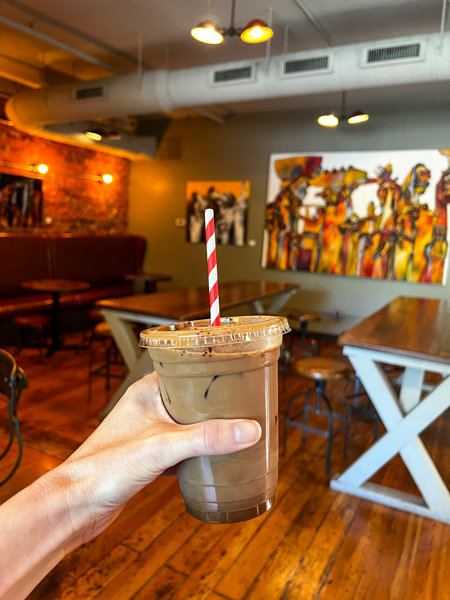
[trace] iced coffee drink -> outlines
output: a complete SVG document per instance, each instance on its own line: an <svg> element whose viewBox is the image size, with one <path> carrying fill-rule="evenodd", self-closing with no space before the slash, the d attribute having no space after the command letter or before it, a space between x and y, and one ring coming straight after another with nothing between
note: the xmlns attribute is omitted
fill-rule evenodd
<svg viewBox="0 0 450 600"><path fill-rule="evenodd" d="M278 451L278 371L277 364L282 337L290 329L285 318L271 316L247 316L221 319L221 326L211 327L209 320L177 323L142 331L140 345L147 348L159 378L163 401L168 412L175 421L183 425L215 418L247 418L257 420L262 427L262 437L256 445L230 455L190 458L179 465L177 473L181 490L188 513L203 521L218 523L240 522L257 516L269 510L276 498Z"/></svg>

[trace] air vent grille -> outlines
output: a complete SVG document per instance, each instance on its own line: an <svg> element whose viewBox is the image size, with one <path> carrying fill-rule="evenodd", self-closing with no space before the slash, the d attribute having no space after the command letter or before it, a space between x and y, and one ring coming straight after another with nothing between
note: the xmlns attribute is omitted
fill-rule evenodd
<svg viewBox="0 0 450 600"><path fill-rule="evenodd" d="M328 70L329 66L329 56L321 56L319 57L315 57L303 59L291 60L284 62L284 74L287 75L299 73L304 73L313 71Z"/></svg>
<svg viewBox="0 0 450 600"><path fill-rule="evenodd" d="M387 47L384 47L369 49L367 53L367 64L372 64L376 63L409 59L420 58L421 54L421 47L420 43L415 43L409 44Z"/></svg>
<svg viewBox="0 0 450 600"><path fill-rule="evenodd" d="M248 81L253 79L254 75L252 66L245 66L247 67L236 68L219 71L214 71L213 76L213 84L234 83L237 81Z"/></svg>
<svg viewBox="0 0 450 600"><path fill-rule="evenodd" d="M103 86L94 87L78 89L75 92L75 100L90 100L99 98L103 98L104 94L104 90Z"/></svg>

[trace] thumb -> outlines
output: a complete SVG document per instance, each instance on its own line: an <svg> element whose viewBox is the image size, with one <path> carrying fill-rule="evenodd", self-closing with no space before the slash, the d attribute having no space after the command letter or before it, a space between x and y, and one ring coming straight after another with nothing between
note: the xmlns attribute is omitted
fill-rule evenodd
<svg viewBox="0 0 450 600"><path fill-rule="evenodd" d="M213 419L190 425L180 425L177 444L172 446L173 454L171 461L173 465L192 456L222 455L236 452L251 447L260 440L262 432L261 427L257 421L240 419Z"/></svg>

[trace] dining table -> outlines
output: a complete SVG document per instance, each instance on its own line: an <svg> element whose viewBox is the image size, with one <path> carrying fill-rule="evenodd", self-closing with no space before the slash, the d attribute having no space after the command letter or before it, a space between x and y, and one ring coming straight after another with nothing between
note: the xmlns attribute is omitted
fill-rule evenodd
<svg viewBox="0 0 450 600"><path fill-rule="evenodd" d="M440 417L450 406L450 300L402 296L395 299L341 335L337 340L354 368L384 425L386 433L375 442L341 474L335 475L330 483L330 488L401 510L450 524L450 495L449 490L421 437L422 432ZM393 459L398 453L401 457L417 487L417 495L369 481L374 474ZM400 370L402 376L391 381L388 370L393 367Z"/></svg>
<svg viewBox="0 0 450 600"><path fill-rule="evenodd" d="M52 342L48 352L49 356L62 348L72 349L74 346L64 346L61 341L60 332L60 321L61 317L60 300L61 294L87 290L91 287L90 283L84 281L67 279L41 279L26 281L21 284L24 289L31 290L35 292L48 293L52 295L52 319L51 324Z"/></svg>
<svg viewBox="0 0 450 600"><path fill-rule="evenodd" d="M96 303L110 327L116 345L128 369L128 374L100 415L101 420L106 417L130 385L153 370L152 362L147 351L139 347L133 324L138 323L148 328L178 322L208 318L210 309L208 286L202 286L178 290L137 295L100 300ZM225 311L242 307L250 314L278 314L289 298L299 290L298 284L259 281L233 281L219 284L219 295L221 314Z"/></svg>

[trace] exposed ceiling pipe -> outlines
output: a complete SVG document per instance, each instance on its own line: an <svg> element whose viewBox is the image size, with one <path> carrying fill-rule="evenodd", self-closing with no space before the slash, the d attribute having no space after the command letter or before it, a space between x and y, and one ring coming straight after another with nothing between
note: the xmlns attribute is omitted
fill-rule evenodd
<svg viewBox="0 0 450 600"><path fill-rule="evenodd" d="M123 75L124 71L116 68L90 55L76 49L66 44L39 32L32 28L25 26L5 17L0 16L0 23L1 23L20 32L45 42L61 49L75 56L117 75Z"/></svg>
<svg viewBox="0 0 450 600"><path fill-rule="evenodd" d="M173 71L163 70L148 71L142 74L130 74L88 82L80 82L34 90L20 91L9 99L5 107L6 114L16 128L32 134L49 137L48 130L56 131L55 124L65 124L110 117L141 116L156 113L169 113L178 108L190 108L221 123L222 118L209 112L207 107L213 105L325 93L357 90L435 82L450 82L450 44L446 43L439 49L440 35L434 34L427 36L410 37L275 56L269 62L263 58ZM327 57L329 67L321 71L286 71L286 65L309 64ZM420 47L419 54L397 59L397 50ZM374 64L363 61L370 53L381 54L384 58ZM246 80L230 80L236 73L250 73ZM225 75L222 80L217 75Z"/></svg>
<svg viewBox="0 0 450 600"><path fill-rule="evenodd" d="M440 35L439 48L440 55L443 49L444 38L445 30L446 12L447 4L448 0L443 0L441 19Z"/></svg>
<svg viewBox="0 0 450 600"><path fill-rule="evenodd" d="M311 11L307 8L302 0L292 0L295 5L301 10L308 20L318 32L324 40L330 47L335 46L335 43L330 35L320 22Z"/></svg>
<svg viewBox="0 0 450 600"><path fill-rule="evenodd" d="M121 50L95 37L68 24L58 20L45 13L38 10L27 4L18 0L2 0L2 3L8 5L32 18L36 22L45 23L55 29L68 34L89 43L92 46L100 48L109 54L129 63L134 64L136 60L135 56ZM145 65L144 68L149 69L150 65ZM53 43L52 38L49 38L51 43Z"/></svg>

